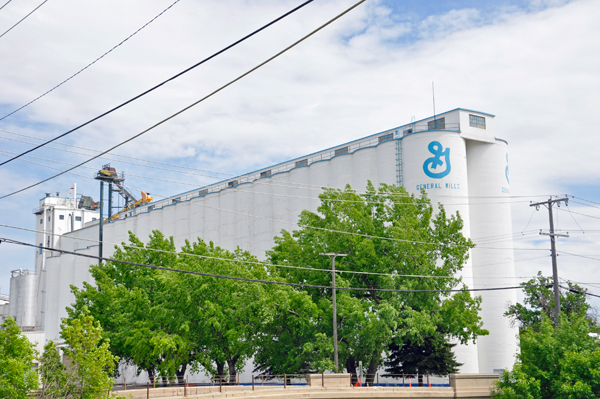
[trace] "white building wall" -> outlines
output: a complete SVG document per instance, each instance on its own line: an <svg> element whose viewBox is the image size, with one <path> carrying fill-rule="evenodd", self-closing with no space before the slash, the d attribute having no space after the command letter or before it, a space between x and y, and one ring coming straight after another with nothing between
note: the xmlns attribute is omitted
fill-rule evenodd
<svg viewBox="0 0 600 399"><path fill-rule="evenodd" d="M382 133L238 177L238 186L228 188L227 181L208 186L208 195L199 189L137 208L104 226L104 257L113 254L114 246L128 241L128 231L132 231L144 242L154 229L174 238L175 244L179 249L186 240L194 241L199 237L233 251L238 245L261 258L273 246L273 239L283 229L290 231L296 228L299 213L305 209L316 212L322 187L342 188L347 184L362 193L369 179L376 187L381 183L394 184L398 181L397 170L402 170L402 178L407 191L417 193L423 187L434 203L442 202L449 213L459 212L465 223L463 234L468 237L487 236L511 232L509 206L490 208L472 202L477 196L486 197L494 195L497 184L482 185L475 169L479 167L484 174L487 153L482 153L474 143L496 143L493 132L493 116L460 109L438 115L436 119L444 118L446 130L427 131L427 124L433 117L384 132L385 141L380 141ZM84 281L93 282L88 270L93 260L55 252L46 262L48 292L41 311L45 313L46 338L57 339L61 318L66 316L65 308L74 301L69 289L70 284L80 287ZM511 366L516 340L511 332L499 347L495 346L497 334L485 340L484 351L477 345L462 346L456 349L458 360L464 364L463 372L485 372ZM512 248L508 248L502 253L474 252L460 274L468 287L481 287L489 276L487 268L478 268L478 264L506 260L506 270L512 270ZM98 223L86 220L85 227L63 235L57 245L63 249L97 256ZM450 148L451 173L439 178L427 176L423 168L425 162L436 155L428 149L432 141L440 142L440 152ZM498 297L485 295L482 315L485 327L489 329L504 325L502 313L497 305L492 304ZM469 127L469 114L486 117L487 129ZM396 142L388 134L402 141L402 164L397 166ZM349 153L333 156L334 150L348 147ZM259 179L260 171L271 170L272 176ZM309 165L295 167L295 162L306 158ZM485 218L493 213L493 217L505 223L501 225ZM431 174L446 169L443 162ZM509 350L510 356L500 357L502 350ZM173 198L180 198L180 202L173 203ZM494 165L499 155L494 153ZM407 130L414 133L402 136Z"/></svg>

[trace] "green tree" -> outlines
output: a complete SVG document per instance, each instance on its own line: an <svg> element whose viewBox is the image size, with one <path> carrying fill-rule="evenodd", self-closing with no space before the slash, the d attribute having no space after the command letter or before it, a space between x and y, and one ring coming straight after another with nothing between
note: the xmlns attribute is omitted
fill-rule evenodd
<svg viewBox="0 0 600 399"><path fill-rule="evenodd" d="M38 380L37 373L33 370L35 355L35 350L33 345L26 337L22 335L19 327L12 317L8 317L0 327L0 397L7 398L24 399L28 397L29 391L37 388L38 384Z"/></svg>
<svg viewBox="0 0 600 399"><path fill-rule="evenodd" d="M73 313L86 306L105 327L105 337L110 339L115 354L148 371L149 375L158 375L168 379L174 376L182 378L188 367L197 372L202 365L209 373L222 375L227 371L231 382L235 381L238 372L255 351L257 334L264 320L263 314L268 291L263 285L250 282L168 271L115 262L108 262L90 269L97 285L85 284L83 289L72 288L76 298ZM262 280L272 278L263 264L248 252L240 249L229 251L199 239L192 243L187 242L178 254L172 239L154 230L146 245L130 232L129 243L116 249L113 259L136 263L166 267L198 273L207 273Z"/></svg>
<svg viewBox="0 0 600 399"><path fill-rule="evenodd" d="M553 278L543 276L540 271L536 277L526 282L520 283L523 287L525 295L523 304L518 303L510 306L504 315L510 318L513 323L517 323L522 328L530 327L539 328L544 316L553 319L554 315L555 304L553 286ZM560 289L560 303L561 313L568 315L578 315L585 316L591 310L590 306L586 303L586 294L587 290L575 284L568 282L568 289ZM588 317L591 323L595 323L595 319L590 315Z"/></svg>
<svg viewBox="0 0 600 399"><path fill-rule="evenodd" d="M230 383L234 383L238 372L242 369L246 361L254 354L256 346L255 336L260 332L268 291L264 284L205 276L173 273L171 277L174 285L171 300L180 309L184 309L190 332L200 352L195 360L211 373L223 375L227 366ZM248 252L240 249L229 251L199 239L193 243L186 242L179 256L179 268L190 271L257 280L266 280L270 278L264 265Z"/></svg>
<svg viewBox="0 0 600 399"><path fill-rule="evenodd" d="M598 340L589 335L590 329L589 320L580 314L574 313L570 315L561 314L559 327L555 328L552 321L544 314L539 325L524 328L520 335L521 352L517 357L517 361L512 371L505 371L497 384L494 396L498 398L567 399L583 399L600 397L600 350Z"/></svg>
<svg viewBox="0 0 600 399"><path fill-rule="evenodd" d="M66 367L61 361L58 347L54 341L49 341L44 347L44 351L40 359L40 366L38 370L40 374L41 386L41 398L48 399L56 399L73 397L74 393L74 385L70 383Z"/></svg>
<svg viewBox="0 0 600 399"><path fill-rule="evenodd" d="M64 341L63 351L67 360L66 371L68 375L67 384L72 386L71 392L74 392L74 397L85 399L92 399L105 397L112 388L114 368L119 359L111 354L108 340L102 338L102 329L99 322L94 320L86 307L77 316L63 319L60 336ZM59 377L54 381L60 381Z"/></svg>
<svg viewBox="0 0 600 399"><path fill-rule="evenodd" d="M260 333L255 336L257 350L254 356L255 372L261 372L265 374L278 375L291 372L304 373L313 371L322 372L333 369L333 342L330 337L319 332L323 321L323 311L311 298L306 292L292 289L288 286L265 287L270 290L268 301L265 305Z"/></svg>
<svg viewBox="0 0 600 399"><path fill-rule="evenodd" d="M392 343L389 348L390 356L385 360L386 371L389 375L410 374L419 375L419 386L423 386L423 375L446 375L452 373L456 373L461 364L456 361L452 348L457 345L448 342L443 335L435 334L424 338L421 343L417 344L407 341L399 345Z"/></svg>
<svg viewBox="0 0 600 399"><path fill-rule="evenodd" d="M190 339L185 309L170 301L170 293L173 288L170 273L160 270L114 262L108 262L91 266L90 270L96 285L85 283L82 289L71 287L76 299L72 311L75 316L86 306L103 327L103 337L110 340L112 353L127 362L135 364L141 369L146 370L150 378L161 376L168 379L174 376L183 376L187 366L195 358L194 346ZM153 231L146 245L130 232L128 243L116 248L113 258L118 260L167 267L177 267L177 255L172 252L176 249L172 238L166 238L161 232Z"/></svg>
<svg viewBox="0 0 600 399"><path fill-rule="evenodd" d="M408 194L405 189L383 184L376 190L369 181L365 194L358 194L348 186L343 190L327 189L320 195L321 203L317 213L303 211L299 219L299 229L291 233L284 230L275 240L275 247L268 254L271 263L304 266L317 269L330 269L330 258L318 255L324 253L345 253L347 257L336 259L336 278L338 287L361 287L364 291L338 291L338 329L340 360L348 372L356 374L356 366L359 360L367 365L368 382L372 382L373 376L383 360L383 356L392 342L400 343L406 340L419 344L437 331L445 331L448 338L455 338L462 343L475 340L478 335L487 334L478 315L481 298L474 298L466 291L450 294L447 290L464 287L460 278L456 277L467 259L472 243L462 235L463 222L458 214L448 217L442 205L435 215L430 201L423 192L420 198ZM318 332L331 338L332 322L331 289L305 288L319 310ZM331 286L331 273L297 269L285 269L279 272L291 283ZM375 289L418 290L431 290L434 292L382 292ZM275 365L265 363L260 366L265 370ZM343 273L368 271L373 274ZM276 358L262 353L262 359ZM314 340L313 332L305 339ZM299 369L287 369L288 374ZM432 277L405 277L410 275Z"/></svg>

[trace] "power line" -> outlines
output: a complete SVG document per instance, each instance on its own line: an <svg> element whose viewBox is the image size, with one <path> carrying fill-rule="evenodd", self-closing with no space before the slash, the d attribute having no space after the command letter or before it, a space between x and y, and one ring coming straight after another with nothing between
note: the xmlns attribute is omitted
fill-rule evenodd
<svg viewBox="0 0 600 399"><path fill-rule="evenodd" d="M44 0L44 1L29 13L16 23L3 33L0 35L0 39L1 38L18 25L24 20L28 17L34 12L47 2L49 0ZM6 3L6 4L2 6L2 8L7 4L9 3Z"/></svg>
<svg viewBox="0 0 600 399"><path fill-rule="evenodd" d="M8 0L5 4L0 7L0 11L1 10L13 0Z"/></svg>
<svg viewBox="0 0 600 399"><path fill-rule="evenodd" d="M563 251L556 251L559 253L572 256L584 258L597 261L600 261L600 259L589 256L577 254L567 252Z"/></svg>
<svg viewBox="0 0 600 399"><path fill-rule="evenodd" d="M208 61L258 33L293 13L308 4L315 0L307 0L307 1L295 8L239 40L217 52L192 66L138 95L90 120L70 130L16 156L4 162L0 163L0 166L8 163L21 156L40 148L81 128L111 113L136 100L186 73ZM163 122L186 110L186 107L185 109L164 120ZM220 91L223 87L215 92ZM192 106L197 104L195 102Z"/></svg>
<svg viewBox="0 0 600 399"><path fill-rule="evenodd" d="M18 160L25 162L40 166L58 171L62 171L64 169L61 169L47 165L36 162L21 158ZM92 177L72 172L67 172L68 174L90 180L97 181L93 178ZM128 185L123 185L124 187L139 191L147 192L145 190ZM169 198L156 193L152 193L152 195L165 198ZM86 168L95 170L95 168L86 167ZM0 153L7 151L0 150ZM26 156L32 158L38 158L36 157ZM58 162L57 160L53 162Z"/></svg>
<svg viewBox="0 0 600 399"><path fill-rule="evenodd" d="M0 118L0 122L1 121L26 107L40 99L56 89L82 72L110 53L118 47L120 46L147 26L154 21L180 1L181 0L176 0L176 1L133 33L112 48L68 78L63 81L44 93L29 102L6 115Z"/></svg>
<svg viewBox="0 0 600 399"><path fill-rule="evenodd" d="M65 171L33 184L24 188L3 196L0 199L3 199L31 188L53 179L57 177L89 162L137 138L159 126L172 119L216 94L224 89L240 80L278 57L332 23L362 3L367 0L360 0L360 1L329 21L286 48L255 67L251 69L197 101L184 108L150 127L134 136L83 162ZM33 150L30 150L20 155L24 155ZM59 136L51 141L55 141Z"/></svg>
<svg viewBox="0 0 600 399"><path fill-rule="evenodd" d="M331 289L334 287L328 286L316 285L265 280L253 279L198 272L165 267L145 264L125 261L91 255L84 254L63 250L51 248L0 237L0 242L32 247L83 257L109 262L119 263L128 265L187 274L226 279L259 283L307 288ZM350 291L366 291L406 293L442 293L465 292L496 291L503 290L528 288L533 286L521 286L485 288L461 289L431 290L405 290L395 289L373 288L344 287L336 286L336 289Z"/></svg>
<svg viewBox="0 0 600 399"><path fill-rule="evenodd" d="M570 213L579 215L596 219L600 219L600 217L590 215L568 210L558 209L559 210L564 212L568 212Z"/></svg>
<svg viewBox="0 0 600 399"><path fill-rule="evenodd" d="M183 252L171 251L137 246L133 245L127 245L122 243L108 242L104 240L103 242L107 244L120 245L125 248L142 249L153 252L164 253L219 260L228 261L235 261L230 259L194 254ZM398 274L396 273L383 273L358 271L340 270L335 270L340 273L372 275L377 275L393 277L405 277L428 278L444 278L451 279L456 277L450 276L413 275ZM4 227L31 232L40 233L53 236L57 236L75 240L88 241L97 244L101 241L92 239L80 237L74 237L43 231L8 225L4 224L0 224L0 227ZM331 269L320 269L316 268L290 265L285 265L262 262L242 261L238 261L243 263L256 264L262 265L268 267L277 267L315 271L320 271L331 272Z"/></svg>
<svg viewBox="0 0 600 399"><path fill-rule="evenodd" d="M146 162L190 170L224 175L232 179L246 176L249 174L237 175L229 173L208 170L195 168L174 164L116 154L112 153L113 157L114 156ZM466 196L442 195L436 194L436 197L448 197L454 199L460 198L479 199L511 199L538 197L547 197L547 194L522 196ZM323 186L304 183L290 182L283 184L268 183L263 179L257 183L259 184L295 188L301 188L307 190L322 191ZM150 165L141 164L105 157L99 158L112 161L125 163L158 169L172 171L178 173L183 173L214 178L226 178L222 176L213 176L196 173L187 173L182 171L160 168ZM517 201L509 202L501 201L486 203L453 203L450 205L474 205L497 204L511 204L515 202L527 202L525 198L524 201ZM89 148L58 142L55 144L100 153L101 151ZM33 136L0 129L0 132L2 132L43 141L43 139ZM45 147L64 152L87 156L93 155L49 146ZM0 139L4 139L28 144L37 145L34 143L1 136L0 135ZM411 194L402 195L398 194L393 194L393 196L411 197ZM363 191L355 190L356 195L365 194ZM177 195L162 196L166 198ZM417 197L421 194L417 193ZM295 185L300 187L293 187Z"/></svg>
<svg viewBox="0 0 600 399"><path fill-rule="evenodd" d="M600 202L597 202L585 199L581 197L574 196L570 196L573 198L577 198L586 202L592 203L593 204L600 205Z"/></svg>
<svg viewBox="0 0 600 399"><path fill-rule="evenodd" d="M112 155L118 157L140 161L175 167L190 170L215 174L219 174L224 176L216 176L206 175L195 173L198 175L223 179L226 176L236 176L232 174L207 170L162 162L122 155L113 153ZM143 166L157 169L170 170L168 169L159 168L155 166L135 163L107 157L101 157L101 159ZM91 154L87 154L82 152L74 151L48 145L44 147L54 150L76 154L78 155L91 156ZM64 146L80 149L97 153L101 152L101 151L89 148L58 142L54 143ZM36 137L0 129L1 132L3 132L15 135L34 139L44 141L43 139ZM36 143L16 139L3 136L0 136L0 139L4 139L28 144L37 145ZM173 170L177 172L184 173L186 172Z"/></svg>
<svg viewBox="0 0 600 399"><path fill-rule="evenodd" d="M198 173L177 170L115 159L107 157L100 157L102 159L129 164L190 175L206 177L218 179L224 178L220 176L214 176ZM315 185L308 186L320 188L300 187L296 187L289 184L298 184L291 182L286 182L285 184L269 182L265 182L263 178L252 181L252 183L271 186L318 191L322 191L323 187ZM192 182L175 181L168 179L163 179L155 177L144 176L128 173L129 176L190 186L199 187L198 183ZM283 196L292 198L321 199L318 197L298 196L242 190L238 188L238 192L246 192L256 194L260 194L278 196ZM73 166L76 164L51 159L36 157L31 155L26 157ZM478 202L477 205L490 204L500 204L520 202L528 202L528 200L520 200L511 202L497 201L482 203ZM372 203L379 203L373 202L357 200L329 199L330 201L343 202ZM91 156L89 154L48 146L46 147L57 150L87 156ZM24 141L6 137L0 135L0 139L5 139L13 141L29 143ZM503 235L501 236L510 236L524 234L524 232L517 232ZM395 204L398 205L420 205L416 201L411 203ZM454 203L451 205L469 205L472 203ZM14 152L4 150L0 150L5 153L18 154ZM86 168L95 170L96 168L82 166ZM169 198L170 196L161 195L160 197ZM220 172L207 171L211 173L222 173ZM204 187L209 187L213 184L210 184ZM303 183L298 185L306 186ZM42 163L37 165L44 166ZM172 166L178 167L176 164Z"/></svg>
<svg viewBox="0 0 600 399"><path fill-rule="evenodd" d="M255 191L242 190L238 188L237 191L247 193L301 199L315 199L319 201L320 197L310 196L304 196ZM128 173L128 176L151 180L198 187L199 183L177 181L155 177L144 176ZM374 202L362 200L351 200L332 198L328 198L328 201L350 203L380 204L380 202ZM76 164L45 158L26 155L23 157L73 166ZM505 237L509 238L516 235L523 235L525 232L517 232L498 236L491 236L486 239L477 239L477 241L487 241L491 238L498 237ZM282 184L270 183L260 181L256 181L252 183L272 186L296 188ZM56 170L62 170L47 165L21 159L19 160ZM406 205L419 206L418 202L395 204L396 205ZM15 154L17 153L0 149L0 154ZM152 167L158 169L176 172L180 172L172 169L157 167ZM182 173L200 176L208 176L191 172L181 172ZM87 169L97 171L98 168L87 166L80 166ZM69 172L70 174L94 180L93 178ZM119 161L140 166L146 166L140 164L124 161ZM159 195L165 199L169 196ZM500 243L503 240L493 240ZM489 204L495 204L499 202L492 202ZM532 234L530 231L526 234ZM111 158L103 158L109 160Z"/></svg>
<svg viewBox="0 0 600 399"><path fill-rule="evenodd" d="M566 290L574 293L586 295L600 298L600 295L592 294L586 291L583 291L577 290L573 288L567 287L560 285L560 287Z"/></svg>
<svg viewBox="0 0 600 399"><path fill-rule="evenodd" d="M90 242L97 244L101 241L92 239L80 237L72 237L67 235L15 226L3 224L0 223L0 227L8 228L60 237L70 239ZM388 276L407 277L438 278L453 278L455 277L419 275L405 275L393 273L382 273L355 271L338 270L336 272L354 274L367 274ZM287 265L259 262L242 261L242 262L260 264L266 266L272 266L285 268L300 269L304 269L314 271L325 271L330 272L330 269L318 269L310 267ZM162 250L144 247L145 250L156 252L174 254L181 254L189 256L222 260L228 260L224 258L219 258L173 251ZM538 259L547 258L548 255L545 256L514 260L511 262L502 262L471 266L472 268L481 267L487 267L514 263ZM126 248L130 248L139 249L140 247L128 245L122 243L108 242L104 240L105 243L113 245L121 245ZM536 276L525 277L521 276L514 278L533 278ZM513 278L513 276L501 277L504 278Z"/></svg>

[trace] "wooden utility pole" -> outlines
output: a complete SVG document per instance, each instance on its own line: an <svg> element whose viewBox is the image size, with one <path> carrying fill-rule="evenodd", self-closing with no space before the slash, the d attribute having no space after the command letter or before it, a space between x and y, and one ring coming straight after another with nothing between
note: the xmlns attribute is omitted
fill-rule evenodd
<svg viewBox="0 0 600 399"><path fill-rule="evenodd" d="M545 202L531 203L530 206L535 206L538 211L541 204L549 210L549 223L550 229L549 233L544 233L540 231L540 235L546 235L550 236L551 246L553 277L555 304L555 326L558 326L559 322L560 306L560 296L557 265L556 244L556 237L569 237L569 234L559 234L554 232L554 226L552 208L555 203L560 208L560 202L564 202L568 205L568 198L553 199L551 198Z"/></svg>
<svg viewBox="0 0 600 399"><path fill-rule="evenodd" d="M334 354L334 360L336 369L336 373L339 373L338 354L337 326L337 317L336 294L335 269L335 258L338 256L343 257L348 256L347 254L329 253L320 253L319 255L325 256L329 256L331 258L332 276L332 294L333 316L333 332Z"/></svg>

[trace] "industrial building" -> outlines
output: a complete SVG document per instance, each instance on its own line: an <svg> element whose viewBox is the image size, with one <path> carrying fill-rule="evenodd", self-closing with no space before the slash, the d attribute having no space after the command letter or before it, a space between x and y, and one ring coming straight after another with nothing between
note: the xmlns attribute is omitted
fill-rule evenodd
<svg viewBox="0 0 600 399"><path fill-rule="evenodd" d="M174 238L176 246L181 247L186 239L194 240L198 237L228 249L243 248L262 258L282 229L294 230L301 210L315 211L319 203L318 195L323 187L342 188L348 184L358 191L364 190L369 179L376 186L382 183L404 185L409 192L418 193L424 189L435 204L442 203L449 212L459 212L464 221L464 235L473 238L512 235L508 166L507 143L494 135L494 115L459 108L450 111L220 182L157 201L139 201L103 224L103 256L111 256L115 245L128 240L128 230L144 240L154 229ZM58 339L61 318L66 316L65 309L73 300L69 285L81 286L84 281L93 282L87 268L94 260L40 248L36 255L35 272L14 272L15 294L11 280L10 310L20 324L45 333L45 339ZM75 192L73 197L45 196L35 211L38 243L53 248L97 256L100 218L97 205L90 198L78 200ZM456 346L457 361L463 363L462 372L488 373L512 367L517 349L517 331L503 315L508 303L516 303L515 290L480 292L483 298L481 315L490 335L478 339L476 344ZM475 247L461 274L469 288L483 288L490 284L514 284L514 257L511 241L498 248Z"/></svg>

